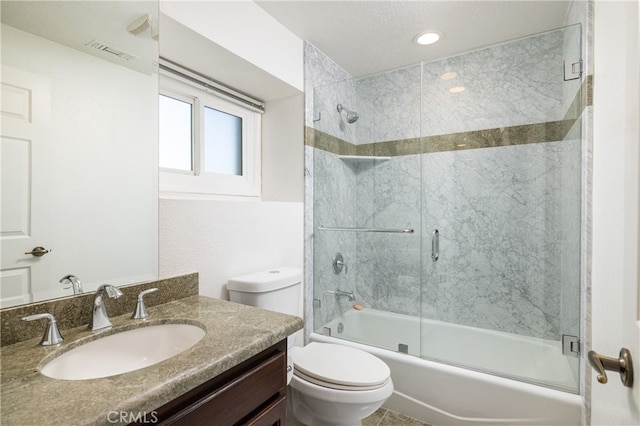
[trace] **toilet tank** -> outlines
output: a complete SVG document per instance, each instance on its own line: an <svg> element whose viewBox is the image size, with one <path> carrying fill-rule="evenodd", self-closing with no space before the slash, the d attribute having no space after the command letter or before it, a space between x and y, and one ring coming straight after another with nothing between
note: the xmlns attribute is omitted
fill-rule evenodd
<svg viewBox="0 0 640 426"><path fill-rule="evenodd" d="M299 268L287 267L281 267L232 278L227 281L227 288L232 302L259 307L265 309L296 316L300 316L300 309L299 305L302 279L302 272Z"/></svg>

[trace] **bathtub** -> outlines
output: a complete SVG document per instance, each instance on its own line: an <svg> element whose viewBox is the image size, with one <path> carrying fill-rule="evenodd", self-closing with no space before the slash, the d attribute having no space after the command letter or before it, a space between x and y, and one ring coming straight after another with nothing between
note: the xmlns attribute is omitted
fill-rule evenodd
<svg viewBox="0 0 640 426"><path fill-rule="evenodd" d="M557 388L575 392L578 388L574 372L556 342L430 320L368 309L359 311L351 310L320 328L325 334L311 333L311 341L343 344L365 350L384 360L390 367L395 390L384 407L435 425L579 425L581 421L581 396ZM424 335L423 355L429 359L420 358L420 329ZM518 380L501 377L495 374L507 375Z"/></svg>

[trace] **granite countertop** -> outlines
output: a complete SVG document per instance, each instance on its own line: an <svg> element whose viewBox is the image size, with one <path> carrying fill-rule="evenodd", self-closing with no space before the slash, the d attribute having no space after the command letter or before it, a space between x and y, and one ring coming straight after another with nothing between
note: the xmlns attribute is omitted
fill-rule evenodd
<svg viewBox="0 0 640 426"><path fill-rule="evenodd" d="M151 324L185 322L204 326L207 332L205 337L194 346L174 357L143 369L106 378L72 381L53 379L39 373L39 366L54 357L54 353L80 339L93 340L101 335L138 327L142 321L130 319L130 314L111 318L113 328L91 332L84 326L61 331L65 341L60 345L52 347L39 346L40 337L1 348L0 423L7 426L54 425L113 425L117 417L113 412L151 412L157 408L280 341L303 327L303 322L300 318L203 296L193 296L149 308L149 316L144 322Z"/></svg>

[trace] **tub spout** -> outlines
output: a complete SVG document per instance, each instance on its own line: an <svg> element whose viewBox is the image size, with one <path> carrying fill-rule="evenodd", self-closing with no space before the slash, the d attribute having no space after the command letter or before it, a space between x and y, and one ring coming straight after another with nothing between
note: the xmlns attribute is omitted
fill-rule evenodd
<svg viewBox="0 0 640 426"><path fill-rule="evenodd" d="M338 290L333 291L329 291L329 293L335 294L336 298L345 297L347 297L349 301L355 301L355 296L353 292L349 291L345 291L337 289Z"/></svg>

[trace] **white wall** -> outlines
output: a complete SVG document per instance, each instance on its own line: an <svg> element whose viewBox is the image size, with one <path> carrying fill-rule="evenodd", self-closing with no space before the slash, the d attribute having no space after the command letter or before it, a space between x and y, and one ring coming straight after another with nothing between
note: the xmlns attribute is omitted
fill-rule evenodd
<svg viewBox="0 0 640 426"><path fill-rule="evenodd" d="M194 55L221 55L219 63L240 67L236 74L248 73L255 80L266 81L264 73L272 76L271 92L266 100L266 112L263 117L262 166L262 195L260 199L247 199L228 197L224 199L161 199L159 209L160 243L160 277L167 277L197 271L200 275L200 294L228 300L225 284L230 277L280 266L303 267L304 125L304 108L302 95L303 55L303 43L253 2L206 2L172 1L161 3L161 13L214 43L210 48L204 42ZM215 79L219 79L215 66L197 70ZM160 54L163 54L163 37L168 37L161 32ZM227 54L232 54L243 60L230 60ZM194 58L193 63L204 63Z"/></svg>
<svg viewBox="0 0 640 426"><path fill-rule="evenodd" d="M160 238L160 277L168 277L196 271L200 274L200 294L229 300L225 285L228 278L280 266L303 267L303 203L214 200L161 200L159 212Z"/></svg>
<svg viewBox="0 0 640 426"><path fill-rule="evenodd" d="M263 118L262 131L262 199L266 201L292 201L303 202L304 198L304 130L303 126L304 116L304 96L300 94L295 96L269 101Z"/></svg>
<svg viewBox="0 0 640 426"><path fill-rule="evenodd" d="M303 90L303 41L288 30L256 4L250 1L160 1L161 12L233 53L301 91Z"/></svg>

